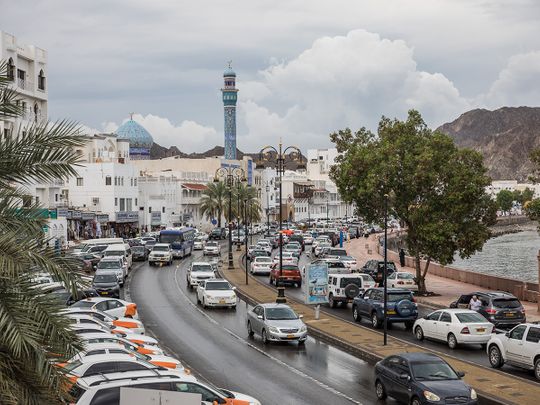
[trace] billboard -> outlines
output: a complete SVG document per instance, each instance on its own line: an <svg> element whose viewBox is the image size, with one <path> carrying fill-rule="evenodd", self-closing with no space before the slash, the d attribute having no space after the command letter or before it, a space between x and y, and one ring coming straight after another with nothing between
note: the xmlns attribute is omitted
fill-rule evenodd
<svg viewBox="0 0 540 405"><path fill-rule="evenodd" d="M311 264L306 266L306 270L304 286L305 294L305 300L306 304L319 304L328 302L328 265L324 262L319 264Z"/></svg>

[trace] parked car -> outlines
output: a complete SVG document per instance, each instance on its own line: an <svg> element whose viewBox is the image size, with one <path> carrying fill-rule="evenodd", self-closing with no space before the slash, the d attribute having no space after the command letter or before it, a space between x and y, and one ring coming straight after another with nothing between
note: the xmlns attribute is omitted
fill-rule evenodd
<svg viewBox="0 0 540 405"><path fill-rule="evenodd" d="M72 308L89 308L103 311L113 316L132 318L138 319L137 304L116 298L96 297L90 297L81 300L72 305Z"/></svg>
<svg viewBox="0 0 540 405"><path fill-rule="evenodd" d="M62 312L69 315L71 314L78 315L87 315L91 316L112 326L126 328L137 334L144 334L145 330L144 326L141 321L131 318L118 317L99 310L94 308L89 308L71 307Z"/></svg>
<svg viewBox="0 0 540 405"><path fill-rule="evenodd" d="M149 254L149 250L143 245L136 245L138 246L133 246L131 247L132 253L132 260L135 261L146 261L148 258Z"/></svg>
<svg viewBox="0 0 540 405"><path fill-rule="evenodd" d="M267 256L260 256L253 258L253 259L250 265L250 270L251 274L258 274L269 275L273 263L271 258Z"/></svg>
<svg viewBox="0 0 540 405"><path fill-rule="evenodd" d="M464 309L446 309L433 312L417 320L413 327L413 332L418 340L422 340L425 338L442 341L447 343L450 349L454 349L461 344L479 344L484 345L489 341L494 329L494 325L492 324L480 314L475 311Z"/></svg>
<svg viewBox="0 0 540 405"><path fill-rule="evenodd" d="M283 252L291 252L296 258L300 258L302 250L300 245L299 244L291 243L287 243L283 248Z"/></svg>
<svg viewBox="0 0 540 405"><path fill-rule="evenodd" d="M403 289L387 289L387 323L404 323L406 328L411 329L418 316L417 306L411 291ZM383 288L379 287L367 290L365 293L354 298L352 306L353 321L360 322L362 317L370 319L373 327L376 328L381 328L384 318L383 313L384 301Z"/></svg>
<svg viewBox="0 0 540 405"><path fill-rule="evenodd" d="M323 251L323 249L325 249L329 250L332 246L330 242L326 241L322 241L318 243L314 250L314 253L316 257L319 257Z"/></svg>
<svg viewBox="0 0 540 405"><path fill-rule="evenodd" d="M108 273L112 271L116 273L119 284L123 287L124 281L127 277L127 267L122 257L111 257L105 257L101 259L97 266L95 275L99 275L102 271Z"/></svg>
<svg viewBox="0 0 540 405"><path fill-rule="evenodd" d="M486 292L478 292L461 295L459 299L450 304L450 308L468 308L472 296L476 295L483 305L478 312L498 328L509 328L526 322L525 309L519 300L513 295L509 293L500 291Z"/></svg>
<svg viewBox="0 0 540 405"><path fill-rule="evenodd" d="M214 241L207 241L203 249L203 256L209 255L220 256L221 254L221 247L218 242Z"/></svg>
<svg viewBox="0 0 540 405"><path fill-rule="evenodd" d="M216 272L210 263L206 262L192 262L186 274L186 279L188 288L192 289L197 286L201 282L210 279L216 279Z"/></svg>
<svg viewBox="0 0 540 405"><path fill-rule="evenodd" d="M197 303L201 304L203 308L210 307L224 307L236 309L236 299L235 288L230 285L228 281L221 279L211 279L202 281L197 286Z"/></svg>
<svg viewBox="0 0 540 405"><path fill-rule="evenodd" d="M112 271L103 271L100 273L95 275L92 282L92 287L97 291L100 296L109 296L119 298L120 296L120 285L117 276L116 272Z"/></svg>
<svg viewBox="0 0 540 405"><path fill-rule="evenodd" d="M297 266L298 264L298 258L294 256L295 255L291 252L287 252L283 251L282 254L282 261L283 265L287 264L288 265L293 265ZM275 255L273 259L273 263L279 265L280 257L279 253Z"/></svg>
<svg viewBox="0 0 540 405"><path fill-rule="evenodd" d="M111 334L93 333L86 333L79 336L83 342L94 343L114 343L121 344L139 353L146 354L157 354L155 355L163 354L163 351L157 345L140 343L134 342L123 337ZM129 336L137 336L135 333Z"/></svg>
<svg viewBox="0 0 540 405"><path fill-rule="evenodd" d="M302 320L302 316L297 315L288 305L282 304L268 303L270 304L261 304L254 307L247 315L247 327L249 336L256 334L260 335L264 344L274 341L296 341L300 344L303 344L307 338L307 328Z"/></svg>
<svg viewBox="0 0 540 405"><path fill-rule="evenodd" d="M380 260L372 260L367 261L365 265L362 267L360 271L365 273L371 275L372 277L379 285L383 285L384 281L384 261ZM387 277L396 271L397 271L395 264L391 261L387 261Z"/></svg>
<svg viewBox="0 0 540 405"><path fill-rule="evenodd" d="M328 302L331 307L334 308L341 304L347 305L347 303L352 303L354 298L360 293L366 290L366 289L374 287L374 282L370 282L367 278L368 276L372 280L369 275L355 273L353 274L329 274L328 279Z"/></svg>
<svg viewBox="0 0 540 405"><path fill-rule="evenodd" d="M405 288L414 291L418 291L418 286L412 273L404 272L398 272L393 273L387 277L388 287L393 288Z"/></svg>
<svg viewBox="0 0 540 405"><path fill-rule="evenodd" d="M494 368L501 368L505 363L516 367L534 371L535 378L540 381L540 325L528 323L524 323L515 327L503 334L493 334L487 344L487 352L490 364Z"/></svg>
<svg viewBox="0 0 540 405"><path fill-rule="evenodd" d="M158 263L163 263L170 266L173 262L173 253L169 244L165 243L156 243L153 248L149 255L148 260L150 266L154 265Z"/></svg>
<svg viewBox="0 0 540 405"><path fill-rule="evenodd" d="M311 262L310 265L315 265L326 264L328 267L328 274L350 274L351 270L346 267L345 263L344 263L337 259L318 259ZM302 273L305 277L306 271L306 266L303 266Z"/></svg>
<svg viewBox="0 0 540 405"><path fill-rule="evenodd" d="M346 255L348 256L338 256L339 261L343 262L346 267L352 271L358 271L357 266L357 262L356 258Z"/></svg>
<svg viewBox="0 0 540 405"><path fill-rule="evenodd" d="M274 264L270 273L269 278L269 283L278 285L278 281L280 285L288 284L291 285L291 284L297 287L301 287L302 281L302 277L299 269L297 265L282 265L282 271L280 271L279 264Z"/></svg>
<svg viewBox="0 0 540 405"><path fill-rule="evenodd" d="M388 396L393 398L400 402L413 405L432 404L458 404L477 405L477 394L475 390L461 380L465 373L453 369L445 360L431 353L416 352L418 353L403 353L396 355L391 355L380 361L375 366L375 391L378 399L383 400Z"/></svg>

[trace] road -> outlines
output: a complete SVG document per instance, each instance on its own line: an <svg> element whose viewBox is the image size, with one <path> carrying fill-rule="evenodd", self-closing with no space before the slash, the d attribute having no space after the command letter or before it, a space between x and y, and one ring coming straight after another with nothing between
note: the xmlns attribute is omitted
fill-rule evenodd
<svg viewBox="0 0 540 405"><path fill-rule="evenodd" d="M130 277L129 292L131 300L137 303L140 316L146 327L160 342L161 346L170 354L178 358L197 375L217 385L253 396L265 404L373 404L377 402L373 388L373 368L363 361L313 338L309 338L304 347L291 343L264 346L258 337L249 339L245 325L246 313L251 307L241 300L236 310L204 310L196 304L195 294L186 288L185 271L191 260L200 259L201 253L194 253L192 258L176 261L174 266L164 267L149 267L147 263L135 265Z"/></svg>

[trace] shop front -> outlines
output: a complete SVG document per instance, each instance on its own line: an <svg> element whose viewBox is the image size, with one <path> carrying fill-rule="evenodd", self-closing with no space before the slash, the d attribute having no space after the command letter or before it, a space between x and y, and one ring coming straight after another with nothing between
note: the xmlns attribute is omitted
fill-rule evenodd
<svg viewBox="0 0 540 405"><path fill-rule="evenodd" d="M120 211L115 213L115 222L111 225L113 225L114 235L116 237L128 238L132 238L136 237L139 232L138 225L139 227L139 215L137 211Z"/></svg>

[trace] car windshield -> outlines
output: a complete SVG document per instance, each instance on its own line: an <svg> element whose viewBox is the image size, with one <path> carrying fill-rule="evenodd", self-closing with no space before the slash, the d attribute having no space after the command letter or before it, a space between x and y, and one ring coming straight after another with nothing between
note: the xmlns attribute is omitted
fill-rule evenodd
<svg viewBox="0 0 540 405"><path fill-rule="evenodd" d="M82 300L75 303L70 307L74 308L90 308L94 306L95 302L94 302Z"/></svg>
<svg viewBox="0 0 540 405"><path fill-rule="evenodd" d="M360 278L350 278L344 277L346 278L342 278L340 282L340 286L341 288L345 288L348 285L353 284L359 286L357 287L362 287L362 284Z"/></svg>
<svg viewBox="0 0 540 405"><path fill-rule="evenodd" d="M74 361L67 363L63 368L64 371L69 373L70 372L75 369L79 367L83 363L79 360L74 360Z"/></svg>
<svg viewBox="0 0 540 405"><path fill-rule="evenodd" d="M174 242L180 242L181 240L181 235L177 234L161 234L159 240L161 243L165 243L170 244Z"/></svg>
<svg viewBox="0 0 540 405"><path fill-rule="evenodd" d="M405 279L407 280L412 279L414 278L412 274L408 273L397 273L397 278L400 279Z"/></svg>
<svg viewBox="0 0 540 405"><path fill-rule="evenodd" d="M343 249L331 249L329 252L330 255L337 256L347 256L347 254L345 250Z"/></svg>
<svg viewBox="0 0 540 405"><path fill-rule="evenodd" d="M144 253L146 248L143 246L133 246L132 249L133 252L140 253Z"/></svg>
<svg viewBox="0 0 540 405"><path fill-rule="evenodd" d="M517 308L522 307L520 303L517 299L513 298L509 298L511 299L494 299L493 302L493 306L496 308Z"/></svg>
<svg viewBox="0 0 540 405"><path fill-rule="evenodd" d="M266 311L266 318L269 320L291 320L298 319L298 317L294 311L288 308L267 308Z"/></svg>
<svg viewBox="0 0 540 405"><path fill-rule="evenodd" d="M388 293L388 301L391 302L398 302L402 300L411 300L411 298L412 298L410 293L404 292L406 293Z"/></svg>
<svg viewBox="0 0 540 405"><path fill-rule="evenodd" d="M258 257L255 261L255 263L271 263L272 261L270 257Z"/></svg>
<svg viewBox="0 0 540 405"><path fill-rule="evenodd" d="M212 269L211 265L203 264L193 264L192 267L191 271L194 272L211 272L212 270Z"/></svg>
<svg viewBox="0 0 540 405"><path fill-rule="evenodd" d="M117 281L117 277L116 274L98 274L94 276L94 283L113 283Z"/></svg>
<svg viewBox="0 0 540 405"><path fill-rule="evenodd" d="M473 313L457 313L455 314L458 319L460 323L473 323L484 322L488 322L486 318L485 318L480 314L475 312Z"/></svg>
<svg viewBox="0 0 540 405"><path fill-rule="evenodd" d="M169 248L170 247L166 246L155 245L153 249L153 251L162 251L164 252L169 250Z"/></svg>
<svg viewBox="0 0 540 405"><path fill-rule="evenodd" d="M124 252L122 251L105 251L104 254L105 257L109 257L122 256L124 255Z"/></svg>
<svg viewBox="0 0 540 405"><path fill-rule="evenodd" d="M120 261L114 261L110 260L112 261L100 261L97 266L98 269L116 269L122 267Z"/></svg>
<svg viewBox="0 0 540 405"><path fill-rule="evenodd" d="M436 381L437 380L455 380L460 379L449 365L441 361L431 362L411 363L412 373L416 380Z"/></svg>
<svg viewBox="0 0 540 405"><path fill-rule="evenodd" d="M230 290L231 288L230 284L228 282L224 281L222 282L207 282L206 285L205 289L211 291L226 290Z"/></svg>

